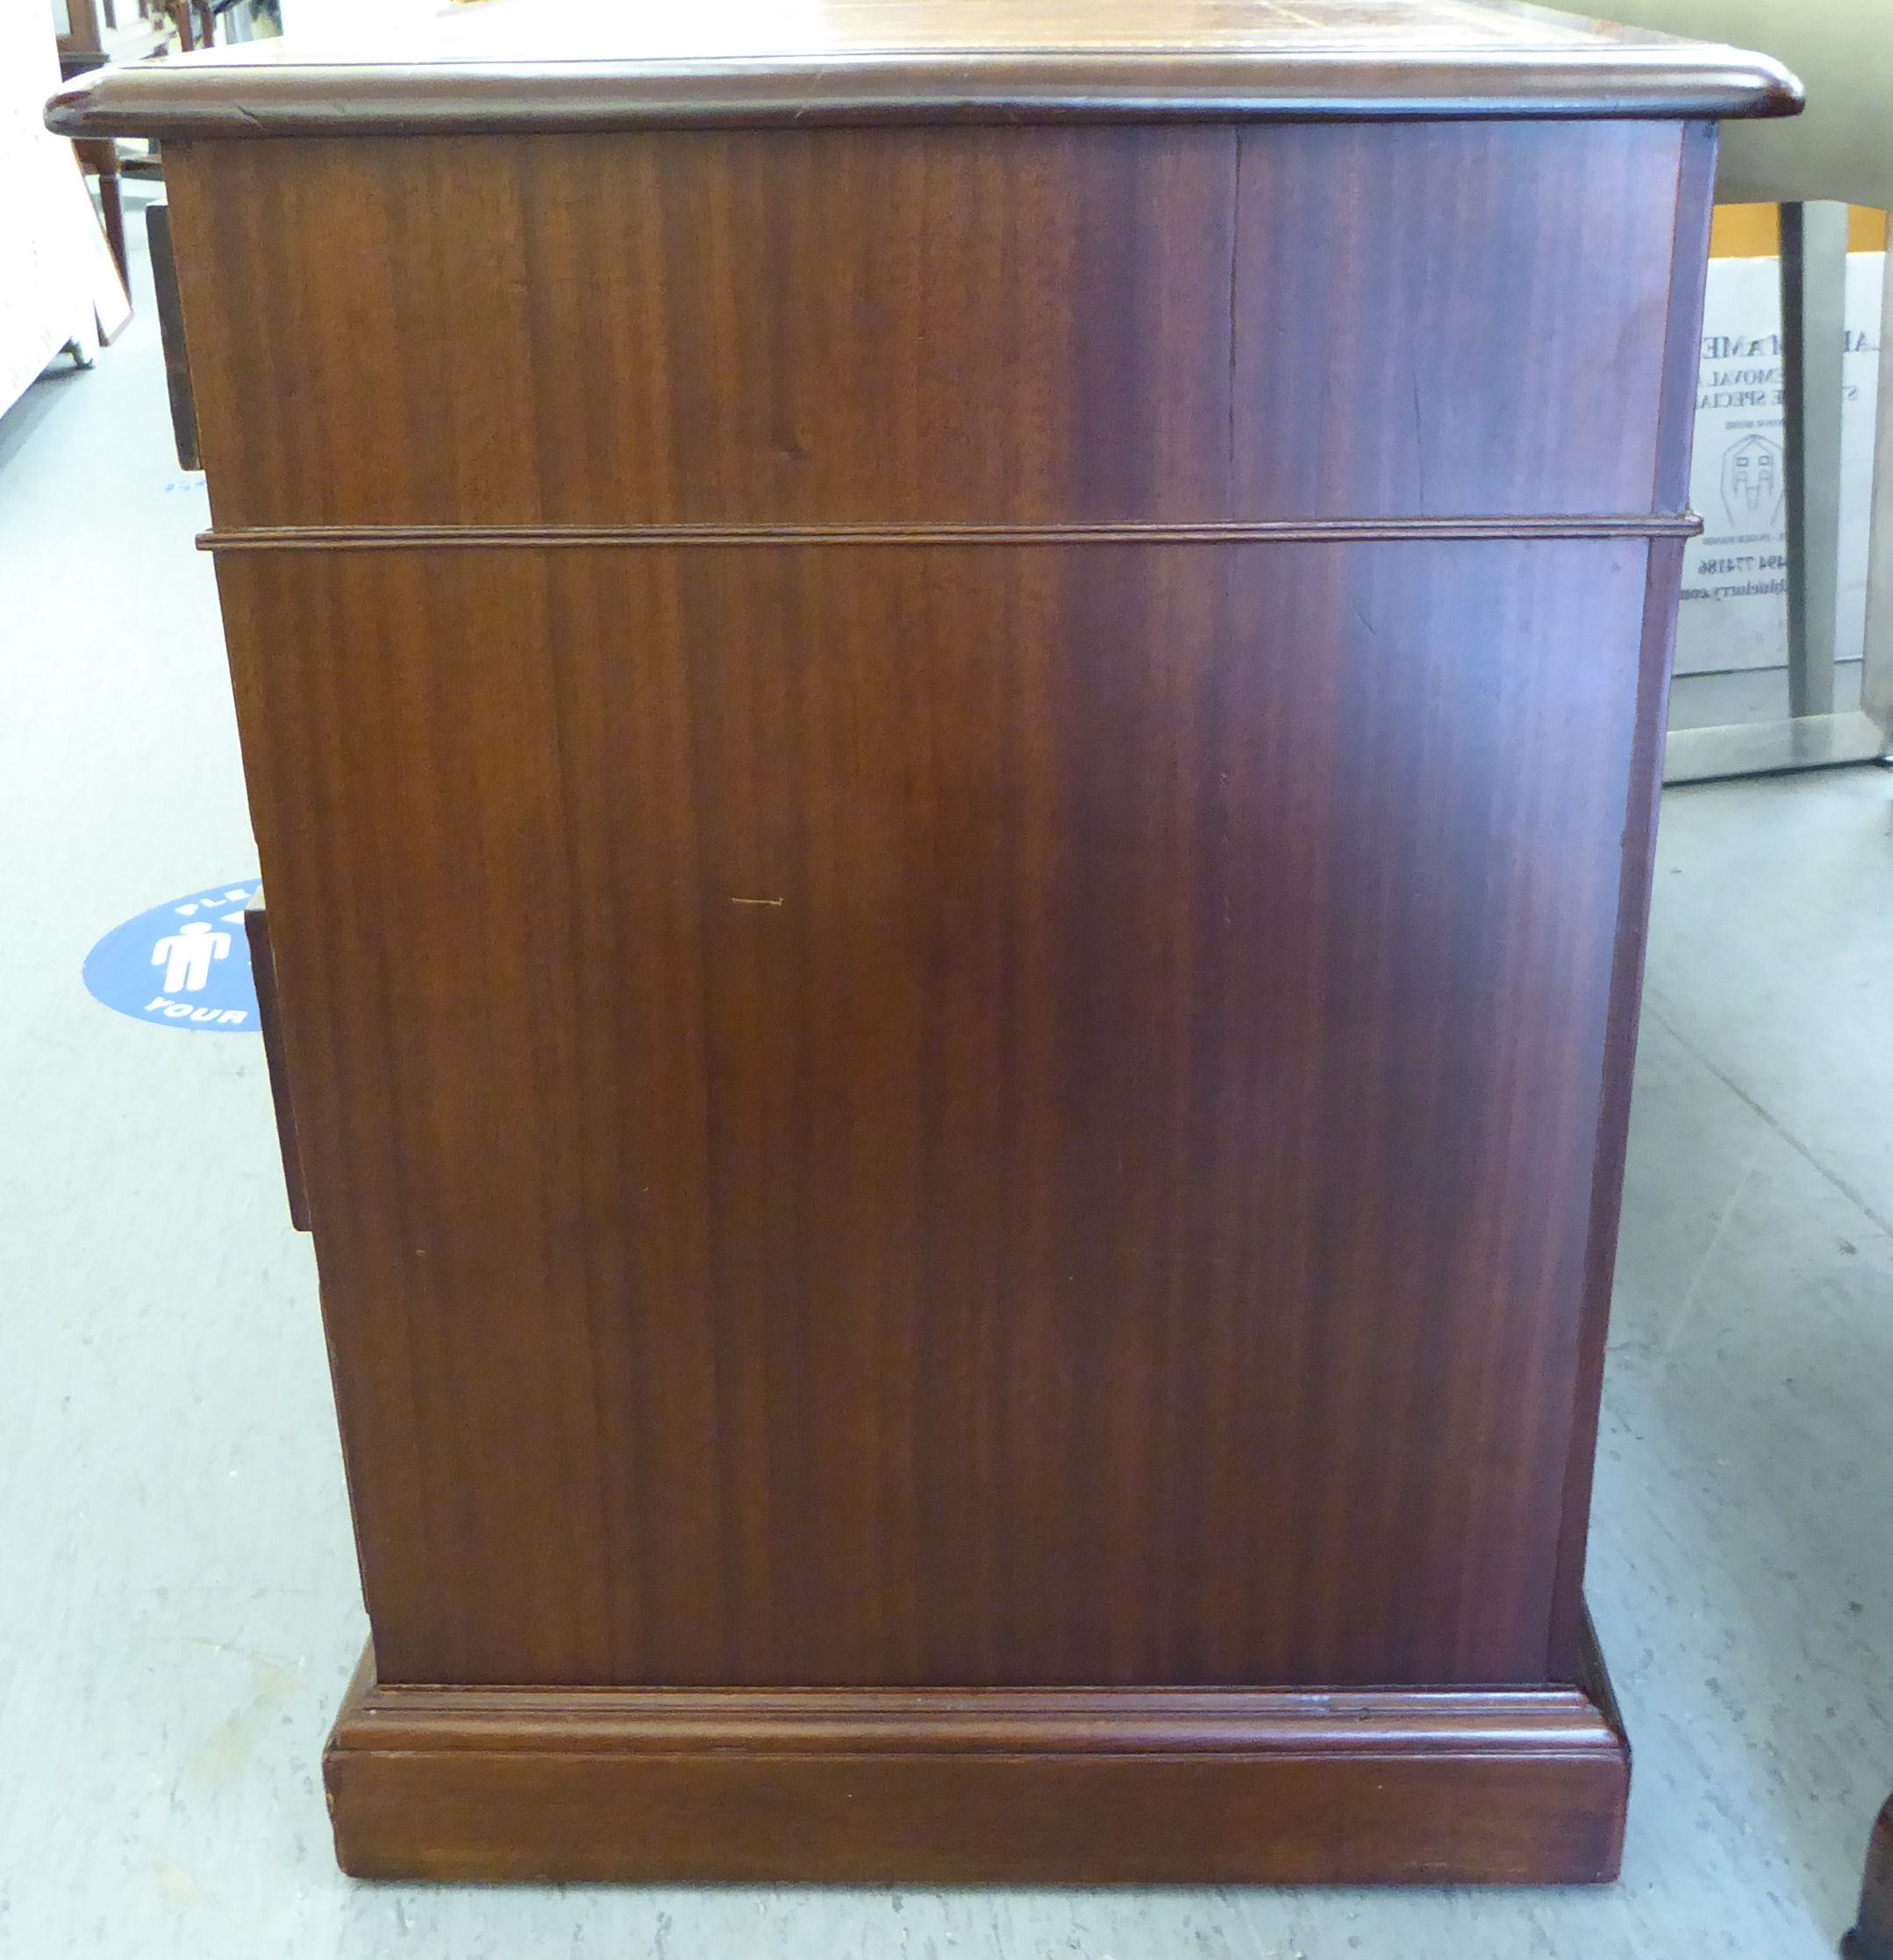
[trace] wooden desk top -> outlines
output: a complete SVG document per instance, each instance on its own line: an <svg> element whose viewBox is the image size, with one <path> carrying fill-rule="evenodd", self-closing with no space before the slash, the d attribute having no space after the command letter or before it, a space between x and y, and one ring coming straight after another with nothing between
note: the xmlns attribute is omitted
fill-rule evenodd
<svg viewBox="0 0 1893 1960"><path fill-rule="evenodd" d="M608 129L660 125L1037 120L1307 119L1413 117L1709 118L1794 114L1802 102L1798 82L1770 58L1498 0L718 0L701 5L600 0L489 0L475 7L394 6L369 56L352 39L253 42L92 75L63 89L48 108L49 126L74 137L127 133L181 137Z"/></svg>

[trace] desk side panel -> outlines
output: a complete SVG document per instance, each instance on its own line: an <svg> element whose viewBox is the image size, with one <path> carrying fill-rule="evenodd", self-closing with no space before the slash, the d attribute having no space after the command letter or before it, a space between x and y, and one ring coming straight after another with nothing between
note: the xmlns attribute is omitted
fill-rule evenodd
<svg viewBox="0 0 1893 1960"><path fill-rule="evenodd" d="M1520 1682L1542 1679L1574 1402L1648 547L1606 541L239 554L219 565L345 1437L382 1679L475 1683L1006 1684Z"/></svg>
<svg viewBox="0 0 1893 1960"><path fill-rule="evenodd" d="M677 132L600 136L238 140L167 148L204 445L218 525L1184 521L1410 515L1639 514L1650 509L1681 128L1628 122Z"/></svg>

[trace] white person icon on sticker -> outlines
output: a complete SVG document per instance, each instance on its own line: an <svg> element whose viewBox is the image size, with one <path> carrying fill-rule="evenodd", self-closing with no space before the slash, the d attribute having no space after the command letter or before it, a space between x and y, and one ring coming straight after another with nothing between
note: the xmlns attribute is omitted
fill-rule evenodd
<svg viewBox="0 0 1893 1960"><path fill-rule="evenodd" d="M168 964L163 985L166 993L202 991L208 984L213 961L228 957L232 941L227 933L215 931L208 923L195 921L182 926L177 933L160 940L152 952L151 965Z"/></svg>
<svg viewBox="0 0 1893 1960"><path fill-rule="evenodd" d="M178 1031L254 1034L259 1031L258 1005L248 950L245 905L258 894L254 878L214 886L147 909L107 932L86 956L82 976L87 991L104 1005L143 1023ZM154 982L162 980L163 991L154 994Z"/></svg>

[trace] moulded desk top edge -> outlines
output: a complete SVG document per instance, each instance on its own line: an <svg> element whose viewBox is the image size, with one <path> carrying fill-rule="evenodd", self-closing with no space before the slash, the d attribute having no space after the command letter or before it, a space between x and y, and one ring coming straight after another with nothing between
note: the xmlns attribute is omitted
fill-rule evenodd
<svg viewBox="0 0 1893 1960"><path fill-rule="evenodd" d="M1288 120L1454 118L1711 118L1795 114L1802 86L1781 64L1758 54L1568 21L1568 34L1511 41L1424 32L1427 10L1416 7L1410 35L1225 33L1195 40L956 41L945 32L880 42L836 32L795 46L705 33L696 46L677 34L634 53L533 60L395 41L400 59L370 60L313 44L303 57L287 42L249 43L168 61L97 70L60 91L47 106L47 126L71 137L139 134L168 138L607 131L643 127L1035 121ZM1497 21L1560 22L1532 9L1499 10Z"/></svg>

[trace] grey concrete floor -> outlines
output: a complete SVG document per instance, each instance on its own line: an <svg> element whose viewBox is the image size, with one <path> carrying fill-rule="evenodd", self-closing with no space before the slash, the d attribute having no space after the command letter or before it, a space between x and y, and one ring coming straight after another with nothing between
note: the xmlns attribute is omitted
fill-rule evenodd
<svg viewBox="0 0 1893 1960"><path fill-rule="evenodd" d="M149 304L93 373L49 376L0 428L0 1955L10 1960L258 1960L258 1956L1248 1956L1796 1960L1825 1955L1849 1918L1868 1824L1893 1780L1893 780L1878 769L1678 791L1667 799L1592 1552L1591 1599L1638 1751L1625 1878L1614 1889L1557 1892L489 1891L355 1885L333 1870L316 1768L324 1730L364 1638L308 1249L286 1220L259 1043L139 1024L99 1007L80 987L80 961L105 929L164 898L254 870L208 562L189 547L206 500L173 460Z"/></svg>

